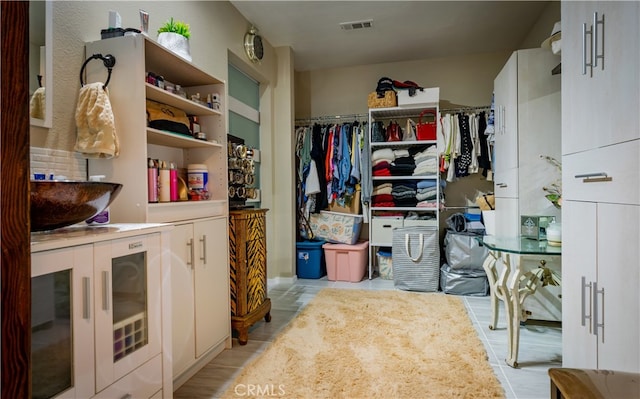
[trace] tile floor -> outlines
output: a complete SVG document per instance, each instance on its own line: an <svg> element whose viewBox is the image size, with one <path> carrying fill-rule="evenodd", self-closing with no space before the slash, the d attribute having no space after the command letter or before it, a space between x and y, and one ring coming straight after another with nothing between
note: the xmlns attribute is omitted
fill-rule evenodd
<svg viewBox="0 0 640 399"><path fill-rule="evenodd" d="M325 278L317 280L300 279L292 283L269 284L269 296L272 302L272 322L266 323L262 320L251 328L247 345L241 347L234 338L232 348L224 351L175 392L173 398L180 399L217 398L227 387L239 371L255 356L262 352L286 324L323 288L327 287L351 289L394 289L393 281L376 278L372 280L366 279L359 283L338 282L330 281ZM509 399L538 399L549 398L549 380L547 372L549 367L561 367L561 329L554 325L526 325L521 328L520 348L518 360L520 368L516 369L512 368L505 363L507 344L506 324L502 307L497 330L489 330L488 326L491 314L489 297L471 297L467 296L463 298L471 319L488 354L489 360Z"/></svg>

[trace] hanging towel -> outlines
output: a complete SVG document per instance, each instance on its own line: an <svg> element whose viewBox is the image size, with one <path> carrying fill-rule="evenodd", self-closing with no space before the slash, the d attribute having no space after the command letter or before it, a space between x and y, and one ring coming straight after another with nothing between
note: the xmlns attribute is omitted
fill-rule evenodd
<svg viewBox="0 0 640 399"><path fill-rule="evenodd" d="M46 104L45 106L46 101L45 96L45 87L40 87L34 92L30 100L30 117L38 119L45 119L45 110Z"/></svg>
<svg viewBox="0 0 640 399"><path fill-rule="evenodd" d="M85 85L80 88L75 117L77 130L77 138L74 150L81 153L87 158L111 158L119 156L119 143L116 133L114 117L108 94L108 90L103 87L103 83L98 82Z"/></svg>

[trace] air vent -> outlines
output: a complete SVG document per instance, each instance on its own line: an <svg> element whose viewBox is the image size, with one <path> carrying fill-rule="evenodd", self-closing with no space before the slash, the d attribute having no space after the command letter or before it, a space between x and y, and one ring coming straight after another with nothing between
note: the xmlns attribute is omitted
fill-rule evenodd
<svg viewBox="0 0 640 399"><path fill-rule="evenodd" d="M373 19L368 19L370 20L355 21L349 22L344 22L339 24L342 30L351 30L367 28L372 28L373 24Z"/></svg>

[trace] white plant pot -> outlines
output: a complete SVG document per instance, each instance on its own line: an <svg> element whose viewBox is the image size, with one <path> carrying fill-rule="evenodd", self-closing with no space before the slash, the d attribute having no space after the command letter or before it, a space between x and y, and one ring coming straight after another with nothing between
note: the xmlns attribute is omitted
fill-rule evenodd
<svg viewBox="0 0 640 399"><path fill-rule="evenodd" d="M189 40L183 36L179 34L172 32L162 32L158 34L158 43L190 62L193 61L191 57L190 52Z"/></svg>

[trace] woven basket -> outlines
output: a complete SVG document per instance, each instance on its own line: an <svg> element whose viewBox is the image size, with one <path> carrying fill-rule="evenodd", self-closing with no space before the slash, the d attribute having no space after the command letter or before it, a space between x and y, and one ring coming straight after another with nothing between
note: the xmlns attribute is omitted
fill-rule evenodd
<svg viewBox="0 0 640 399"><path fill-rule="evenodd" d="M377 98L377 92L371 92L368 96L368 108L378 108L397 107L397 97L394 91L389 90L385 92L385 98Z"/></svg>

